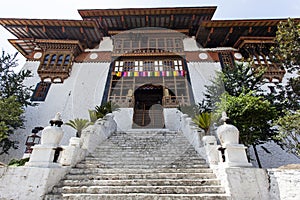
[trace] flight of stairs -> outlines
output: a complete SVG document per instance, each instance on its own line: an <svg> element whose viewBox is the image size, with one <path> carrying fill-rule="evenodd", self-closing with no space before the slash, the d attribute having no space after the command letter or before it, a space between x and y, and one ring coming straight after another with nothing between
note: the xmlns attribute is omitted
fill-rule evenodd
<svg viewBox="0 0 300 200"><path fill-rule="evenodd" d="M160 199L164 200L179 199L202 199L209 200L220 199L224 200L229 198L225 194L224 188L220 187L220 182L208 167L204 159L200 158L192 146L190 146L186 138L179 132L142 130L123 133L115 133L98 147L94 153L87 156L85 160L76 165L53 189L51 193L45 196L45 200L62 199L112 199L116 200L135 199L142 199L151 200Z"/></svg>

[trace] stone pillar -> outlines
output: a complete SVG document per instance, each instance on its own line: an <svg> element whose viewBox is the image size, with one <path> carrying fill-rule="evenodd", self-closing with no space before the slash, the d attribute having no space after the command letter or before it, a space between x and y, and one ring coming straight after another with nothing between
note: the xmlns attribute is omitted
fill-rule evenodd
<svg viewBox="0 0 300 200"><path fill-rule="evenodd" d="M224 154L224 155L220 156L220 160L224 162L220 163L226 167L250 167L253 165L248 162L245 149L247 148L242 144L239 144L239 131L235 126L225 123L228 119L225 112L222 115L222 119L224 122L224 124L217 128L217 134L221 144L220 151L221 149L220 154L223 150ZM223 159L224 157L225 161Z"/></svg>
<svg viewBox="0 0 300 200"><path fill-rule="evenodd" d="M59 144L62 138L64 133L61 127L62 123L63 124L60 113L57 113L54 119L50 120L50 125L43 129L41 137L41 143L42 144L33 146L33 150L29 162L26 163L26 166L33 167L39 167L50 168L58 167L62 166L58 163L54 162L55 156L55 152L59 146Z"/></svg>
<svg viewBox="0 0 300 200"><path fill-rule="evenodd" d="M219 156L217 148L218 148L217 143L216 137L214 136L204 136L202 139L204 146L206 154L206 158L207 162L211 165L217 165L219 161Z"/></svg>

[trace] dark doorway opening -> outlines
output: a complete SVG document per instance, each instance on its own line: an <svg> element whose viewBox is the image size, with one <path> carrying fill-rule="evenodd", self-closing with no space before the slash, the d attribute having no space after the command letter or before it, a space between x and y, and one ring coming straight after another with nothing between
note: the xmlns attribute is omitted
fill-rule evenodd
<svg viewBox="0 0 300 200"><path fill-rule="evenodd" d="M133 128L164 128L164 122L162 102L163 97L164 93L163 94L164 89L163 86L159 85L146 84L138 88L134 93L135 105L134 105Z"/></svg>

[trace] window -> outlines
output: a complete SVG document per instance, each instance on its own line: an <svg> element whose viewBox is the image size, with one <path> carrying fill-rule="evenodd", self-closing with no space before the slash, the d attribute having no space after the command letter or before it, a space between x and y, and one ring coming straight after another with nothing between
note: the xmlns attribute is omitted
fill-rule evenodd
<svg viewBox="0 0 300 200"><path fill-rule="evenodd" d="M38 83L31 98L31 101L45 101L47 94L51 84L50 82L42 82Z"/></svg>
<svg viewBox="0 0 300 200"><path fill-rule="evenodd" d="M182 38L163 35L164 36L155 36L147 37L136 39L128 37L120 38L114 40L114 52L117 53L127 53L131 52L136 53L145 53L150 52L150 53L167 51L172 52L182 52L183 50L183 43Z"/></svg>
<svg viewBox="0 0 300 200"><path fill-rule="evenodd" d="M70 73L73 56L70 52L55 52L51 53L49 52L42 58L38 71L38 73L42 81L50 79L53 82L57 82L59 81L56 81L60 79L59 83L65 81L63 80L69 77Z"/></svg>
<svg viewBox="0 0 300 200"><path fill-rule="evenodd" d="M108 100L113 102L117 104L121 107L129 107L133 106L130 102L134 102L128 97L129 91L134 91L143 84L148 83L155 85L161 85L169 90L172 97L172 101L167 99L166 98L164 106L169 106L176 101L183 105L189 105L190 101L187 77L186 76L185 65L184 61L181 57L173 56L169 57L159 58L153 57L140 57L120 58L113 63L112 75L111 79L111 83L108 96Z"/></svg>

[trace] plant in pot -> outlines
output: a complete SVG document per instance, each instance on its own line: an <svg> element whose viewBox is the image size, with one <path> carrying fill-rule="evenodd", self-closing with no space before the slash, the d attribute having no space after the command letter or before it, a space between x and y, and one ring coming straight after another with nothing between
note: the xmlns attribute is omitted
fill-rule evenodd
<svg viewBox="0 0 300 200"><path fill-rule="evenodd" d="M92 123L88 122L90 121L86 119L75 118L74 120L70 120L65 124L73 128L77 131L76 133L76 137L80 137L81 135L82 130L84 129Z"/></svg>
<svg viewBox="0 0 300 200"><path fill-rule="evenodd" d="M201 113L197 115L195 115L194 119L193 117L193 121L197 126L198 124L198 127L204 130L206 136L207 135L208 135L212 121L212 113L210 112L203 112Z"/></svg>

